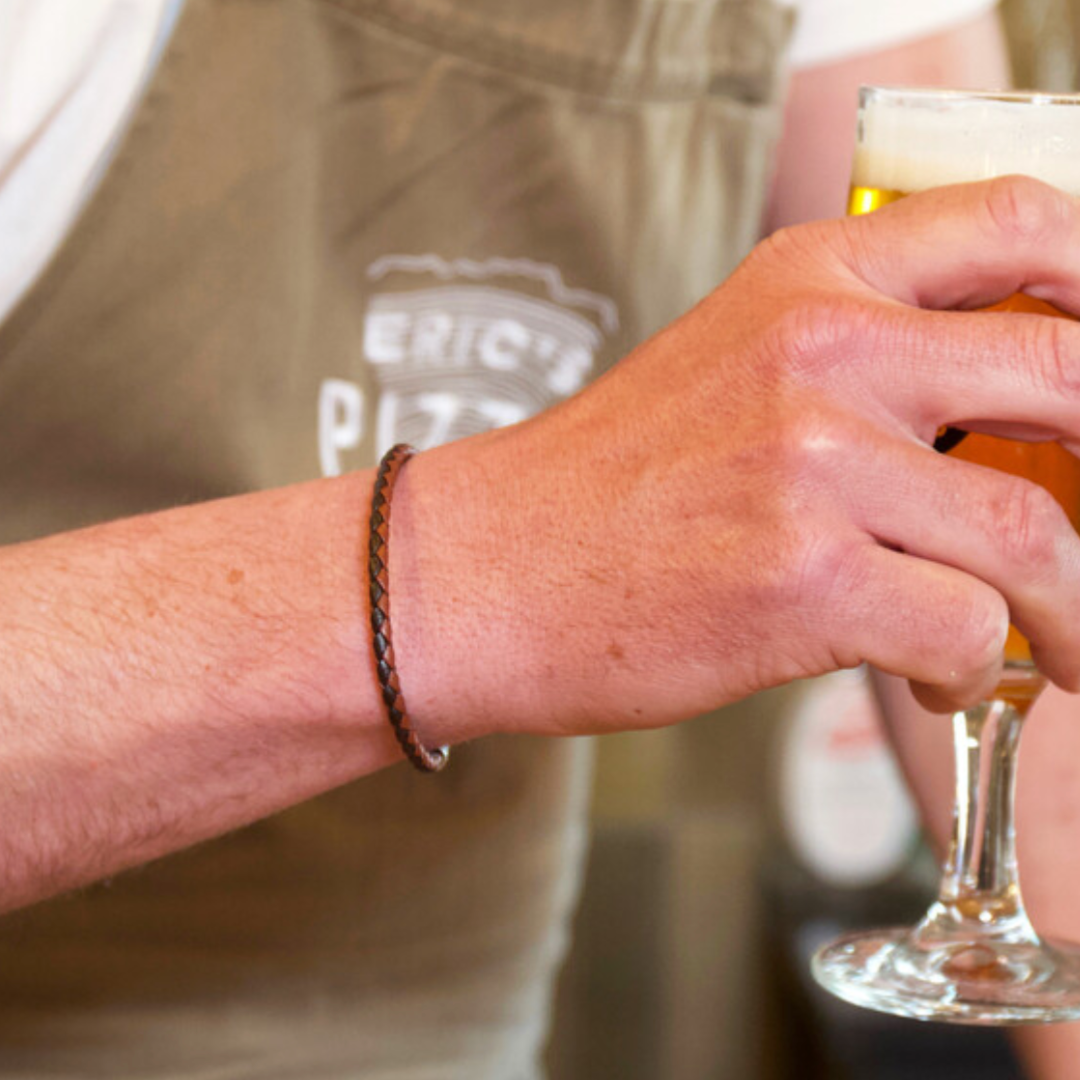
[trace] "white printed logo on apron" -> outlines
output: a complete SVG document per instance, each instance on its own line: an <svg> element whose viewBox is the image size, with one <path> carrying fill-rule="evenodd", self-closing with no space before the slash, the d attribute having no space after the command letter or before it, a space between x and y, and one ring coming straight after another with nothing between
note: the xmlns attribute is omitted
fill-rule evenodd
<svg viewBox="0 0 1080 1080"><path fill-rule="evenodd" d="M363 354L377 385L377 402L366 402L362 388L350 380L330 379L322 383L319 410L320 459L325 476L344 472L343 455L365 438L367 421L373 422L376 455L397 442L407 442L421 449L525 419L582 388L593 373L602 341L618 330L618 313L613 300L590 291L568 288L556 267L524 259L446 260L434 255L384 257L369 267L368 278L387 287L371 295L364 321Z"/></svg>

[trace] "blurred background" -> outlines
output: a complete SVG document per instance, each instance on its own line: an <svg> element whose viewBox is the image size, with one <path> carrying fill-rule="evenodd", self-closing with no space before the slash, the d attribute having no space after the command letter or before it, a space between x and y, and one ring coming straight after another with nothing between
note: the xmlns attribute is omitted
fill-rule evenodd
<svg viewBox="0 0 1080 1080"><path fill-rule="evenodd" d="M1002 1032L894 1020L835 1003L810 984L807 959L817 944L846 928L911 922L922 914L935 889L938 875L881 734L873 701L857 672L773 692L673 729L599 740L593 841L571 954L560 982L549 1061L552 1080L843 1080L1019 1080L1023 1075ZM1011 45L1016 86L1053 90L1080 88L1080 0L1003 0L1002 9Z"/></svg>

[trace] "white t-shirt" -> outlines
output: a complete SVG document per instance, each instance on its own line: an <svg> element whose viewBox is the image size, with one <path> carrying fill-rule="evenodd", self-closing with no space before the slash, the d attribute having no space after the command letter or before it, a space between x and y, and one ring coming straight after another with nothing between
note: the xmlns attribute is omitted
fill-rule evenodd
<svg viewBox="0 0 1080 1080"><path fill-rule="evenodd" d="M183 0L0 0L0 321L48 261L93 186L183 4ZM799 9L790 62L795 66L808 67L909 40L946 28L992 7L996 0L780 0Z"/></svg>
<svg viewBox="0 0 1080 1080"><path fill-rule="evenodd" d="M0 321L49 260L107 162L113 141L131 110L182 5L178 0L0 0Z"/></svg>
<svg viewBox="0 0 1080 1080"><path fill-rule="evenodd" d="M796 68L805 68L896 45L938 32L972 18L996 6L996 0L859 0L778 0L782 5L797 9L798 14L790 54L790 64Z"/></svg>

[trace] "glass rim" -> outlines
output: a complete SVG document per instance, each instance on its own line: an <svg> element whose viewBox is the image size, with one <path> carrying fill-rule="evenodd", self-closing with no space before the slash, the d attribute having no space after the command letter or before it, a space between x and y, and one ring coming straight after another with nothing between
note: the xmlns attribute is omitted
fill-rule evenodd
<svg viewBox="0 0 1080 1080"><path fill-rule="evenodd" d="M859 103L860 107L873 100L885 100L895 102L908 101L912 104L958 104L969 102L1041 105L1080 106L1080 93L1015 89L971 89L865 84L859 88Z"/></svg>

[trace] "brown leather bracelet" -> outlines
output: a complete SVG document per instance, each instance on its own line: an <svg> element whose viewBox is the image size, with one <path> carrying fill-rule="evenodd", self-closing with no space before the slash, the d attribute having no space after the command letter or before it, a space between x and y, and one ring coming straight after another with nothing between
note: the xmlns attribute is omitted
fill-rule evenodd
<svg viewBox="0 0 1080 1080"><path fill-rule="evenodd" d="M434 772L443 768L449 760L449 747L445 746L430 750L423 746L411 727L396 668L390 617L388 569L388 547L392 493L400 470L415 451L405 444L396 444L385 454L379 465L375 481L372 501L369 534L368 576L373 649L378 680L390 723L407 758L421 772Z"/></svg>

